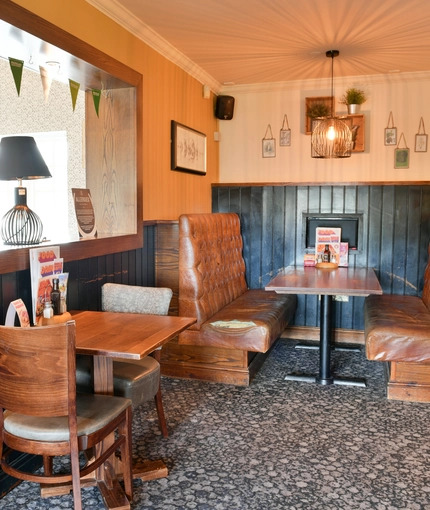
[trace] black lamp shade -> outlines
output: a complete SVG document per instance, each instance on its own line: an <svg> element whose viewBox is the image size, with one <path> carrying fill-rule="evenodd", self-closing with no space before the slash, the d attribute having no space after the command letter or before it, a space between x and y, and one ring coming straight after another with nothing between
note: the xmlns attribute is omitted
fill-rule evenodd
<svg viewBox="0 0 430 510"><path fill-rule="evenodd" d="M33 137L27 136L12 136L8 137L3 137L0 143L0 180L34 179L51 177L49 170L41 154Z"/></svg>

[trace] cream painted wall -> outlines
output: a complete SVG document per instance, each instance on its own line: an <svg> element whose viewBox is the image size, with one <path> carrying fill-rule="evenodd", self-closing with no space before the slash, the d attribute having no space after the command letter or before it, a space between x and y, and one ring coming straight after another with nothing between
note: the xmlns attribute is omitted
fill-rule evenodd
<svg viewBox="0 0 430 510"><path fill-rule="evenodd" d="M336 112L346 112L346 107L339 104L339 99L349 86L359 86L368 92L369 99L362 106L361 113L365 114L365 153L352 153L351 158L342 160L324 160L312 159L310 150L311 136L304 134L305 97L330 96L332 82L328 79L321 82L298 82L246 88L232 87L222 92L235 98L235 107L233 119L229 121L220 121L220 183L300 182L324 182L337 183L385 181L430 181L430 149L425 153L414 153L415 135L418 131L420 117L430 127L430 102L423 100L428 92L430 84L430 73L424 74L379 76L372 78L335 79ZM394 146L384 146L384 130L387 125L390 111L392 110L399 137L403 131L410 153L409 169L394 169ZM276 141L276 158L262 158L262 141L269 123ZM285 114L287 114L292 138L290 147L279 147L279 132Z"/></svg>

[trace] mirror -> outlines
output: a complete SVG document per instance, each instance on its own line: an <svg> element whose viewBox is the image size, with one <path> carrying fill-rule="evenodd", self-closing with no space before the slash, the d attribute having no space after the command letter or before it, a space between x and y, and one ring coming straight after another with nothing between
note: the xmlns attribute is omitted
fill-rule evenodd
<svg viewBox="0 0 430 510"><path fill-rule="evenodd" d="M29 118L36 110L44 117L50 109L55 110L50 103L60 102L65 109L61 110L61 117L68 119L65 124L75 124L75 133L71 136L67 129L54 123L56 135L61 138L61 132L66 130L67 148L67 167L66 192L68 196L66 240L52 238L48 244L62 244L61 251L66 260L75 260L118 251L123 251L142 246L141 203L141 174L136 139L140 139L141 123L135 117L141 110L142 78L140 74L118 62L8 0L0 0L1 9L0 32L0 55L3 61L0 67L2 73L7 69L6 80L13 80L8 60L9 56L24 61L24 69L19 100ZM71 192L71 187L86 187L90 189L96 215L98 239L80 241L73 234L75 220ZM0 255L0 272L14 271L28 267L28 248L14 248L14 263L6 257L10 249L3 246ZM45 103L39 66L47 67L47 62L57 62L48 99ZM0 135L34 132L33 126L38 126L38 121L26 122L27 116L21 112L12 129L16 133L6 133L2 127ZM81 85L74 112L69 87L69 79ZM93 100L92 89L102 91L98 115ZM24 88L28 86L27 78L39 83L37 93L31 94ZM39 214L33 198L40 193L38 189L29 194L29 206ZM112 237L121 236L121 243L112 243ZM45 179L36 184L42 188L50 179ZM7 183L0 181L0 190L4 191ZM37 96L38 107L29 102ZM24 252L20 256L16 258L16 252ZM78 139L83 143L77 148ZM28 181L24 181L22 185L27 187Z"/></svg>

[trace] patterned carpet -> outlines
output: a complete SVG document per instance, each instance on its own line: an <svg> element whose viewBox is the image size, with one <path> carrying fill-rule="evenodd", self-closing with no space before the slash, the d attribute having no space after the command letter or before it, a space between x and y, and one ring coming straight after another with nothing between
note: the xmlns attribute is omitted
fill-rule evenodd
<svg viewBox="0 0 430 510"><path fill-rule="evenodd" d="M250 387L239 387L163 378L164 403L171 437L165 439L160 435L154 405L149 404L134 411L134 455L136 459L163 459L169 470L169 477L149 482L135 481L132 509L175 510L183 509L256 510L329 510L334 509L419 510L430 509L430 430L427 404L386 401L382 365L366 360L364 354L340 351L332 353L332 366L337 376L366 378L369 387L330 386L284 381L286 373L318 373L318 351L295 349L293 342L280 339ZM0 501L0 509L73 509L71 495L41 500L36 484L22 483ZM84 509L102 509L103 505L96 488L83 489Z"/></svg>

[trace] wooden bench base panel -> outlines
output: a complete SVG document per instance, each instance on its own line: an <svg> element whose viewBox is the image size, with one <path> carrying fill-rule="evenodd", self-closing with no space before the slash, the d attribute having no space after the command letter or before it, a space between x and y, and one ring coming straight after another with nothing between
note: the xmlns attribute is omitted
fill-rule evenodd
<svg viewBox="0 0 430 510"><path fill-rule="evenodd" d="M417 402L430 402L430 364L399 362L391 362L389 368L389 377L387 387L387 399Z"/></svg>
<svg viewBox="0 0 430 510"><path fill-rule="evenodd" d="M161 352L161 373L165 376L185 379L189 379L242 386L248 386L261 367L269 353L257 353L240 350L201 346L179 345L176 339L164 346Z"/></svg>

